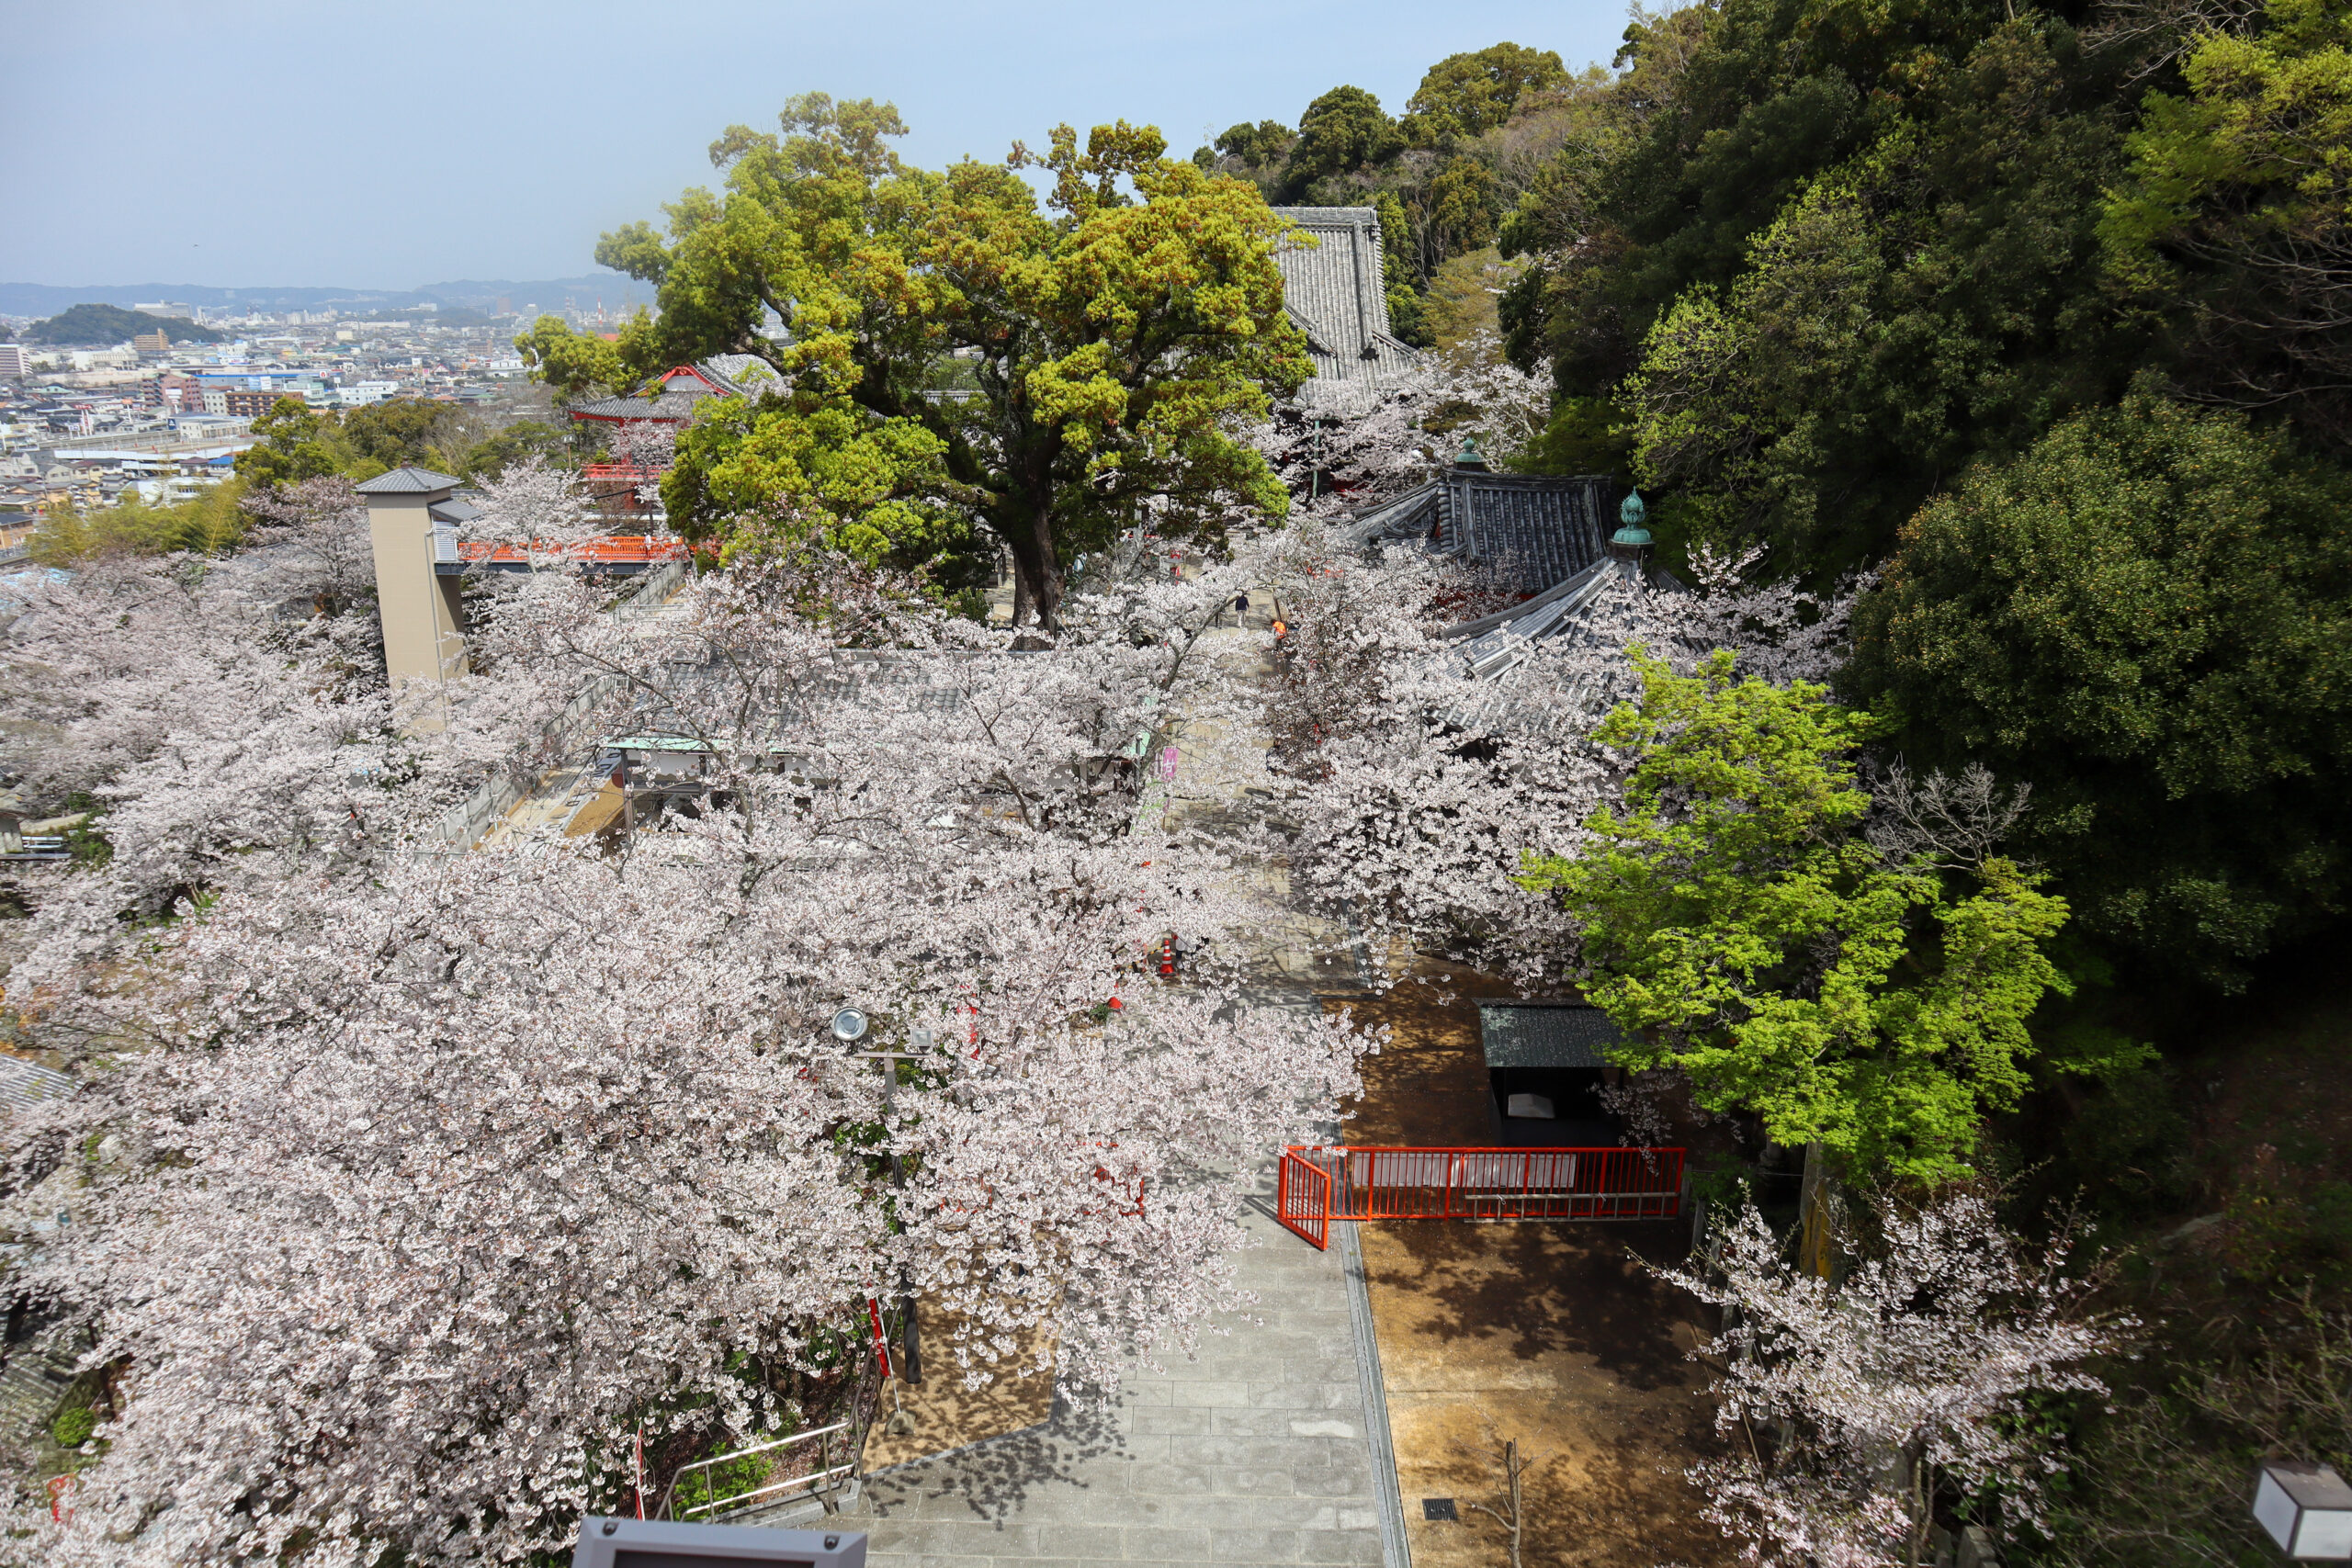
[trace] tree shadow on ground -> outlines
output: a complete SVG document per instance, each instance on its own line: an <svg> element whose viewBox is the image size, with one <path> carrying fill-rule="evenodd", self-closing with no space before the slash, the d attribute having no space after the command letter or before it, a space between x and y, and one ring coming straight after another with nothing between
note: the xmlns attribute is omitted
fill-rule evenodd
<svg viewBox="0 0 2352 1568"><path fill-rule="evenodd" d="M1451 1221L1377 1221L1395 1241L1366 1260L1373 1282L1412 1297L1418 1336L1442 1343L1503 1339L1521 1361L1564 1354L1590 1357L1597 1367L1632 1388L1650 1390L1681 1383L1690 1373L1677 1325L1693 1321L1691 1304L1670 1287L1650 1278L1627 1249L1653 1261L1679 1260L1689 1248L1687 1223L1611 1224L1587 1222L1485 1224Z"/></svg>
<svg viewBox="0 0 2352 1568"><path fill-rule="evenodd" d="M1075 1403L1057 1394L1052 1416L1043 1424L976 1443L968 1448L910 1462L867 1478L866 1494L876 1516L886 1517L919 1500L959 1499L978 1518L1001 1525L1017 1514L1035 1489L1050 1484L1086 1488L1082 1467L1124 1447L1119 1410L1102 1410L1092 1399L1082 1397Z"/></svg>

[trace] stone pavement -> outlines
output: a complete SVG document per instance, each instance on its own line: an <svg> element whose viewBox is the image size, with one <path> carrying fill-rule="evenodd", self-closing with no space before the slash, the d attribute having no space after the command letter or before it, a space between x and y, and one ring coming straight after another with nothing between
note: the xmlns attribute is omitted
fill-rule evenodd
<svg viewBox="0 0 2352 1568"><path fill-rule="evenodd" d="M1231 1314L1217 1320L1227 1334L1204 1333L1197 1362L1165 1358L1163 1373L1132 1370L1115 1408L1105 1415L1058 1405L1045 1425L868 1477L863 1501L844 1524L868 1529L872 1564L952 1568L1152 1562L1228 1565L1334 1563L1380 1568L1385 1556L1355 1315L1337 1224L1330 1251L1317 1252L1256 1211L1246 1221L1258 1244L1237 1257L1237 1282L1259 1295L1255 1325ZM1371 1423L1386 1465L1385 1416L1375 1405Z"/></svg>

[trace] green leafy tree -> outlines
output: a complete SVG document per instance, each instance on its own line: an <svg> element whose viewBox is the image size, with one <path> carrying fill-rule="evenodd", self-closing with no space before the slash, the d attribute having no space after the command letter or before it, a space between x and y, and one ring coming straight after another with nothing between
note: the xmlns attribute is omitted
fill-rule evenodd
<svg viewBox="0 0 2352 1568"><path fill-rule="evenodd" d="M567 431L539 420L516 420L491 430L453 453L448 471L471 482L496 478L513 464L533 455L559 460L568 450L571 438Z"/></svg>
<svg viewBox="0 0 2352 1568"><path fill-rule="evenodd" d="M1429 244L1438 254L1452 257L1490 246L1495 235L1496 183L1492 171L1479 160L1464 156L1453 158L1430 183L1421 208L1421 228L1429 237Z"/></svg>
<svg viewBox="0 0 2352 1568"><path fill-rule="evenodd" d="M1610 716L1597 738L1637 758L1621 811L1596 815L1588 849L1577 860L1531 860L1527 885L1555 889L1583 927L1589 997L1627 1032L1612 1057L1626 1068L1679 1067L1710 1109L1753 1111L1774 1140L1793 1146L1818 1141L1859 1170L1932 1183L1966 1175L1984 1115L2014 1106L2029 1086L2030 1018L2046 993L2072 987L2042 949L2068 916L2065 902L2039 889L2041 878L1999 857L1949 868L1926 852L1894 860L1861 833L1871 797L1855 780L1856 752L1876 731L1871 716L1837 706L1819 687L1736 678L1732 654L1721 650L1688 678L1636 649L1644 699Z"/></svg>
<svg viewBox="0 0 2352 1568"><path fill-rule="evenodd" d="M1437 269L1423 304L1423 321L1432 345L1450 357L1456 356L1476 338L1498 332L1498 299L1527 264L1504 262L1492 247L1448 257Z"/></svg>
<svg viewBox="0 0 2352 1568"><path fill-rule="evenodd" d="M1622 478L1627 474L1632 440L1629 419L1619 406L1603 398L1561 399L1544 431L1532 444L1519 468L1521 472L1559 475L1606 475Z"/></svg>
<svg viewBox="0 0 2352 1568"><path fill-rule="evenodd" d="M129 493L114 507L84 512L67 502L52 508L31 540L33 558L45 566L68 567L93 557L117 554L159 555L178 552L215 555L233 549L243 537L246 522L240 504L250 484L242 475L202 491L186 502L149 506Z"/></svg>
<svg viewBox="0 0 2352 1568"><path fill-rule="evenodd" d="M981 586L967 570L955 571L949 558L967 555L972 533L964 516L943 500L938 481L946 450L944 442L918 421L905 418L875 419L844 397L819 401L796 398L789 411L735 399L682 434L675 465L663 485L665 505L673 517L730 519L730 551L816 537L869 565L932 567L933 578L951 587Z"/></svg>
<svg viewBox="0 0 2352 1568"><path fill-rule="evenodd" d="M541 315L530 329L514 338L515 345L542 378L567 395L578 395L593 389L608 394L625 391L632 382L635 367L651 365L659 356L662 336L647 312L635 311L624 324L617 344L597 335L575 333L561 316ZM616 252L635 256L649 273L659 274L663 264L645 256L641 245L615 246L616 236L606 234L597 251L601 265L618 265ZM640 225L634 225L623 236L636 242ZM658 245L647 231L643 240Z"/></svg>
<svg viewBox="0 0 2352 1568"><path fill-rule="evenodd" d="M2309 424L2339 445L2352 439L2352 9L2328 0L2272 0L2258 33L2209 32L2181 62L2186 95L2152 94L2129 144L2131 168L2108 202L2101 231L2114 271L2147 310L2177 330L2178 375L2204 395L2254 408L2292 403Z"/></svg>
<svg viewBox="0 0 2352 1568"><path fill-rule="evenodd" d="M1213 145L1216 152L1254 167L1281 164L1297 140L1296 134L1276 120L1265 119L1253 125L1244 122L1236 124L1216 138Z"/></svg>
<svg viewBox="0 0 2352 1568"><path fill-rule="evenodd" d="M281 397L252 424L256 444L236 457L235 472L254 483L277 486L340 472L341 460L332 440L336 422L334 414L312 410L300 398Z"/></svg>
<svg viewBox="0 0 2352 1568"><path fill-rule="evenodd" d="M1900 119L1865 150L1824 173L1746 242L1745 267L1726 283L1699 282L1676 298L1646 333L1639 367L1616 394L1636 415L1636 473L1646 490L1676 492L1697 533L1765 538L1783 562L1826 577L1885 551L1916 507L1974 456L2016 453L2065 412L2118 397L2132 366L2145 357L2145 340L2103 299L2097 225L2100 186L2119 165L2121 128L2110 111L2077 107L2067 92L2066 40L2042 23L2002 26L1919 98L1924 118Z"/></svg>
<svg viewBox="0 0 2352 1568"><path fill-rule="evenodd" d="M1437 147L1502 126L1526 92L1561 87L1569 78L1558 54L1504 41L1485 50L1451 55L1431 67L1407 105L1408 114L1400 124L1400 133L1411 146Z"/></svg>
<svg viewBox="0 0 2352 1568"><path fill-rule="evenodd" d="M2121 408L2075 415L2015 460L1981 465L1917 514L1858 619L1855 685L1894 718L1912 756L1936 761L1966 753L2037 789L2028 846L2063 871L2090 928L2169 970L2199 974L2227 988L2245 983L2246 964L2278 942L2339 919L2348 882L2345 803L2352 791L2352 479L2237 415L2137 397Z"/></svg>
<svg viewBox="0 0 2352 1568"><path fill-rule="evenodd" d="M1428 279L1418 276L1414 259L1416 249L1404 209L1395 192L1381 192L1374 202L1382 234L1383 284L1393 334L1409 344L1427 347L1430 342L1424 321L1424 299L1419 289L1427 288Z"/></svg>
<svg viewBox="0 0 2352 1568"><path fill-rule="evenodd" d="M345 411L335 429L335 444L340 449L340 469L356 479L405 466L428 466L449 463L448 444L462 416L456 405L401 397Z"/></svg>
<svg viewBox="0 0 2352 1568"><path fill-rule="evenodd" d="M1297 141L1290 155L1289 168L1292 184L1298 189L1317 178L1343 173L1386 160L1403 146L1396 122L1382 107L1376 95L1351 85L1341 85L1316 97L1301 116Z"/></svg>
<svg viewBox="0 0 2352 1568"><path fill-rule="evenodd" d="M866 524L930 535L947 510L1003 546L1013 559L1021 608L1057 626L1064 565L1154 509L1161 531L1213 536L1240 514L1284 511L1287 498L1261 457L1230 434L1310 373L1302 338L1284 318L1274 246L1282 228L1254 186L1168 159L1156 130L1099 126L1081 148L1072 129L1057 128L1044 154L1018 147L1007 166L965 162L939 174L904 167L887 143L904 130L891 107L808 95L786 108L781 135L732 127L711 149L727 193L690 190L669 209L666 238L641 222L604 237L598 259L657 284L660 309L598 350L547 321L519 342L563 390L628 380L718 352L756 353L788 379L791 394L760 399L740 429L762 451L797 453L853 437L841 412L854 408L895 465L888 509L865 513ZM728 531L734 479L696 471L734 451L720 436L687 446L675 475L682 527L706 535ZM921 427L936 443L925 502L915 505L917 448L889 423ZM1043 210L1019 169L1040 168L1053 182ZM757 516L758 528L773 528L781 505Z"/></svg>

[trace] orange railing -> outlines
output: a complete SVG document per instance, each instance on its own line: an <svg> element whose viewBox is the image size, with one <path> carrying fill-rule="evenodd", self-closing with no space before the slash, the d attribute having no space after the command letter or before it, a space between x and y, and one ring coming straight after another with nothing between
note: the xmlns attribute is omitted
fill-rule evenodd
<svg viewBox="0 0 2352 1568"><path fill-rule="evenodd" d="M650 564L687 558L691 548L684 540L643 536L615 536L595 538L579 544L528 547L484 542L462 542L457 547L460 561L474 564L488 562L526 562L533 552L598 566Z"/></svg>
<svg viewBox="0 0 2352 1568"><path fill-rule="evenodd" d="M1283 1154L1278 1169L1276 1213L1281 1223L1319 1248L1327 1247L1329 1221L1398 1219L1522 1220L1553 1219L1623 1220L1675 1217L1680 1212L1684 1154L1683 1148L1561 1148L1292 1146Z"/></svg>

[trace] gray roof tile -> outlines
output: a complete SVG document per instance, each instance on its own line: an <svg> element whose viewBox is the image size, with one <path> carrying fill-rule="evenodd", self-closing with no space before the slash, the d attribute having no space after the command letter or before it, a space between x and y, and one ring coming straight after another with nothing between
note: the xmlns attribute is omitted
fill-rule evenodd
<svg viewBox="0 0 2352 1568"><path fill-rule="evenodd" d="M1609 532L1603 526L1614 489L1613 481L1600 476L1554 477L1497 474L1487 470L1449 467L1429 484L1358 516L1345 531L1362 544L1416 542L1435 552L1481 563L1500 573L1516 592L1534 594L1575 576L1602 556Z"/></svg>
<svg viewBox="0 0 2352 1568"><path fill-rule="evenodd" d="M1276 252L1289 312L1308 333L1316 374L1299 396L1302 402L1344 401L1365 387L1390 384L1410 374L1419 366L1420 355L1391 334L1384 286L1378 216L1374 209L1282 207L1272 210L1317 242L1314 246L1287 242Z"/></svg>
<svg viewBox="0 0 2352 1568"><path fill-rule="evenodd" d="M0 1106L31 1104L34 1100L62 1097L72 1093L74 1080L67 1075L18 1057L0 1055Z"/></svg>
<svg viewBox="0 0 2352 1568"><path fill-rule="evenodd" d="M361 495L422 494L442 490L453 490L460 482L458 479L414 467L403 467L354 486L355 491Z"/></svg>
<svg viewBox="0 0 2352 1568"><path fill-rule="evenodd" d="M1625 1040L1623 1031L1600 1010L1579 1002L1479 1003L1482 1044L1488 1067L1597 1068L1607 1065L1604 1050Z"/></svg>

